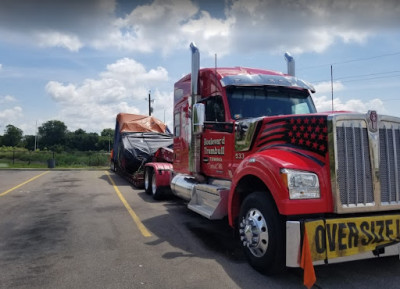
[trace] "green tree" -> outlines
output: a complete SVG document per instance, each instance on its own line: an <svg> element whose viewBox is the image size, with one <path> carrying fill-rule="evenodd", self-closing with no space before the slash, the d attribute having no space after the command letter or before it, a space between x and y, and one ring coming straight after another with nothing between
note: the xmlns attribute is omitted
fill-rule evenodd
<svg viewBox="0 0 400 289"><path fill-rule="evenodd" d="M67 127L63 122L56 120L50 120L52 121L48 121L38 128L39 134L41 136L40 141L40 146L42 149L45 148L52 149L56 146L61 147L59 146L63 147L65 144L67 132Z"/></svg>
<svg viewBox="0 0 400 289"><path fill-rule="evenodd" d="M20 129L10 124L6 126L2 140L2 145L14 147L20 144L22 139L23 133L24 132Z"/></svg>
<svg viewBox="0 0 400 289"><path fill-rule="evenodd" d="M113 138L114 134L114 129L108 128L107 129L103 129L100 135L104 137L112 136L110 137Z"/></svg>
<svg viewBox="0 0 400 289"><path fill-rule="evenodd" d="M99 139L99 135L96 133L87 133L82 129L78 129L74 132L72 132L68 133L67 139L68 147L73 150L86 151L92 150L97 150L97 144Z"/></svg>
<svg viewBox="0 0 400 289"><path fill-rule="evenodd" d="M69 149L74 150L81 150L81 145L83 138L83 137L86 133L84 130L80 129L79 129L74 132L68 132L66 138L67 136L67 145Z"/></svg>
<svg viewBox="0 0 400 289"><path fill-rule="evenodd" d="M33 151L35 148L35 135L25 135L23 139L23 145L26 149L31 150Z"/></svg>
<svg viewBox="0 0 400 289"><path fill-rule="evenodd" d="M114 129L109 128L107 129L103 129L99 138L98 143L97 145L98 149L105 151L109 151L113 148L114 138Z"/></svg>
<svg viewBox="0 0 400 289"><path fill-rule="evenodd" d="M85 150L89 150L93 151L98 150L97 144L99 140L99 135L96 133L89 133L86 135L85 142Z"/></svg>

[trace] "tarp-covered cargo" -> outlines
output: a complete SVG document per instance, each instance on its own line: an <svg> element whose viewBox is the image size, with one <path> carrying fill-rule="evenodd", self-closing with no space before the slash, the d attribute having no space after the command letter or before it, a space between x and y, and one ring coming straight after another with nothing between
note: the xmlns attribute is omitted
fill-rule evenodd
<svg viewBox="0 0 400 289"><path fill-rule="evenodd" d="M160 147L172 147L172 137L166 125L155 117L123 113L117 115L114 139L114 143L112 160L119 168L128 173L132 174L142 168L145 163L151 161L154 154Z"/></svg>
<svg viewBox="0 0 400 289"><path fill-rule="evenodd" d="M124 113L119 113L117 116L118 131L122 133L129 132L150 132L161 133L163 134L168 133L166 125L155 117L151 116L140 115Z"/></svg>

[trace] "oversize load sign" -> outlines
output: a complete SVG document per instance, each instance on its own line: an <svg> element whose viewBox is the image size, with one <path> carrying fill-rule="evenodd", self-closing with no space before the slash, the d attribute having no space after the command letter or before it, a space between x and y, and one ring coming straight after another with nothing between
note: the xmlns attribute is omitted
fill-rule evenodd
<svg viewBox="0 0 400 289"><path fill-rule="evenodd" d="M306 229L313 261L329 259L358 254L363 252L375 250L377 246L388 244L394 242L400 242L400 215L389 215L385 216L364 217L352 218L330 219L305 222Z"/></svg>

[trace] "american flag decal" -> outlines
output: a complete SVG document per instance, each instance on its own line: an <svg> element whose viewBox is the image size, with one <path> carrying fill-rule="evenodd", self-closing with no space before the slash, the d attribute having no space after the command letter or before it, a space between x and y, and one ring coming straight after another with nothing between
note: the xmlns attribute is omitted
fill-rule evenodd
<svg viewBox="0 0 400 289"><path fill-rule="evenodd" d="M270 147L283 146L285 147L298 148L316 153L322 156L325 156L327 152L328 140L328 133L326 116L314 115L310 116L303 116L279 118L271 120L266 120L263 125L260 132L260 136L256 144L259 150L264 150Z"/></svg>

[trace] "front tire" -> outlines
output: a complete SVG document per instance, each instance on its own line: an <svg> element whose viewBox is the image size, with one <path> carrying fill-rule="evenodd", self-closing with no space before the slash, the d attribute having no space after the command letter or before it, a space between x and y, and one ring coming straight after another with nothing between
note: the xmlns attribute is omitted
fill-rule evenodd
<svg viewBox="0 0 400 289"><path fill-rule="evenodd" d="M284 231L284 223L273 204L271 199L267 197L266 192L256 192L247 196L244 200L241 207L239 218L239 233L245 256L248 260L251 266L262 273L269 275L280 273L285 269L285 247L286 243Z"/></svg>

